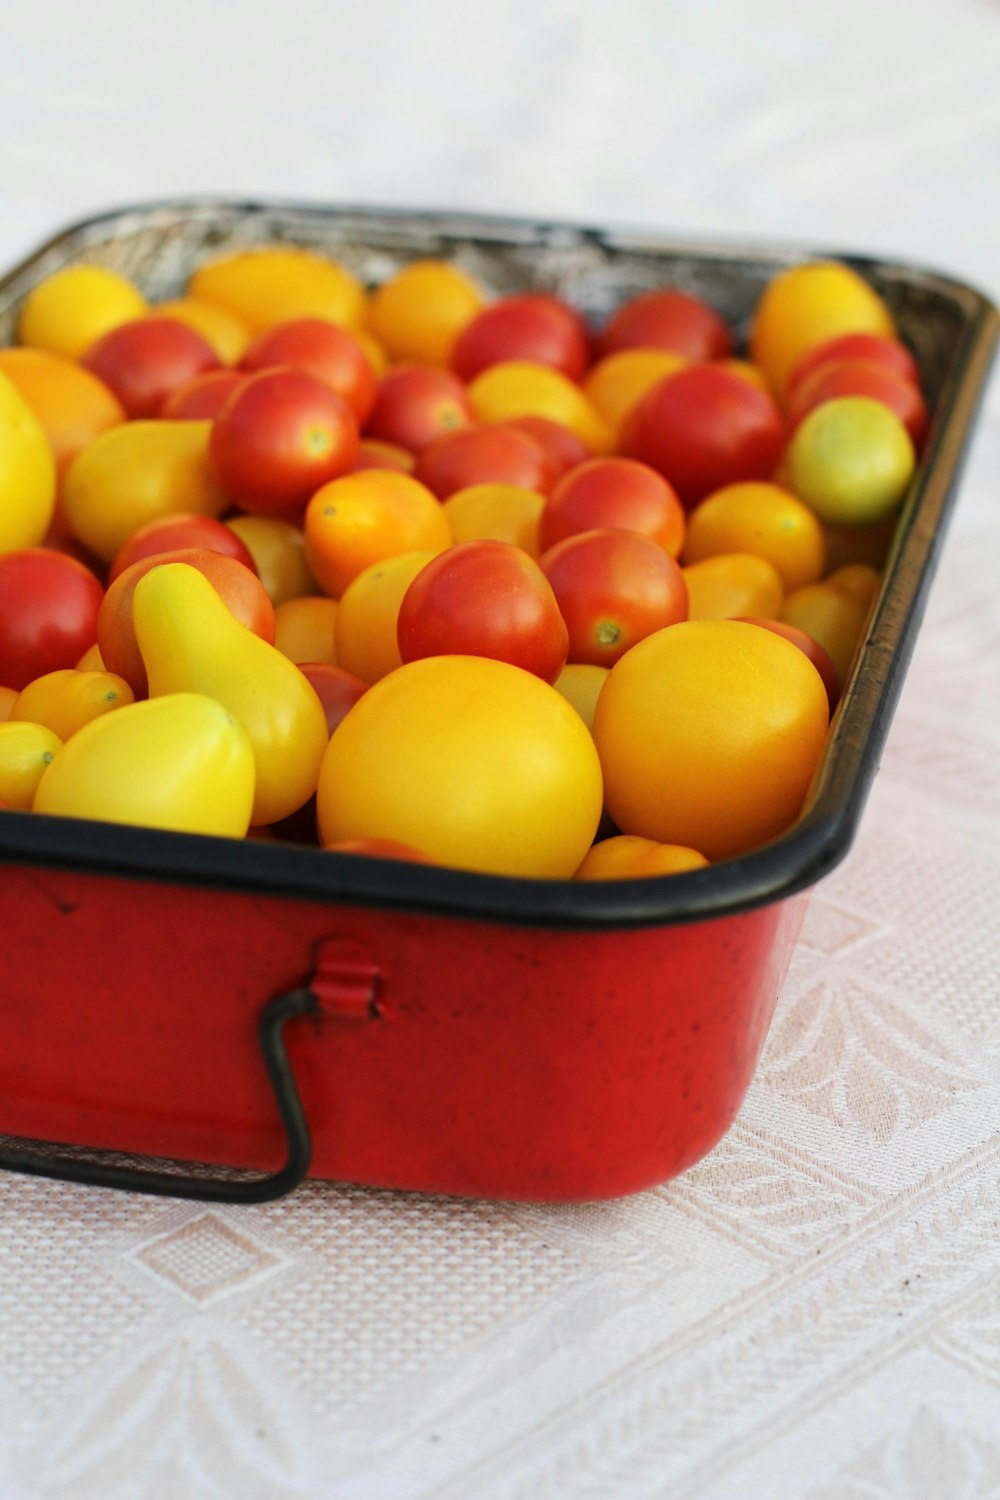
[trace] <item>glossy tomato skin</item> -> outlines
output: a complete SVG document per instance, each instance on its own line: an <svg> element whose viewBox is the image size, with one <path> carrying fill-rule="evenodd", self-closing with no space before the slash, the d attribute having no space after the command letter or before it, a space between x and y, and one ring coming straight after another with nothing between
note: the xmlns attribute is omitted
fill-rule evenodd
<svg viewBox="0 0 1000 1500"><path fill-rule="evenodd" d="M723 320L706 302L675 289L662 289L639 295L622 306L611 318L601 333L598 343L598 356L602 358L619 351L632 348L656 348L679 354L691 360L706 361L728 358L732 349L730 333Z"/></svg>
<svg viewBox="0 0 1000 1500"><path fill-rule="evenodd" d="M631 647L650 634L688 618L687 589L681 568L657 543L632 531L596 529L566 538L544 553L539 564L552 588L569 633L569 662L611 667Z"/></svg>
<svg viewBox="0 0 1000 1500"><path fill-rule="evenodd" d="M93 572L76 559L57 551L30 547L0 554L0 681L5 687L19 690L41 675L73 666L97 638L97 621L104 590Z"/></svg>
<svg viewBox="0 0 1000 1500"><path fill-rule="evenodd" d="M570 471L590 458L590 450L576 434L562 424L545 417L529 415L510 419L502 425L523 433L537 443L550 462L557 481Z"/></svg>
<svg viewBox="0 0 1000 1500"><path fill-rule="evenodd" d="M518 547L502 541L482 540L458 544L427 563L406 590L397 619L397 639L404 664L431 656L446 655L480 656L504 661L553 683L567 661L568 631L551 588L537 563Z"/></svg>
<svg viewBox="0 0 1000 1500"><path fill-rule="evenodd" d="M474 414L462 383L446 371L430 366L406 365L391 369L379 380L373 408L365 426L365 436L396 445L417 454L442 435L463 430L474 425Z"/></svg>
<svg viewBox="0 0 1000 1500"><path fill-rule="evenodd" d="M154 568L162 564L183 563L195 568L206 577L238 622L268 643L273 644L275 627L274 608L259 577L234 558L204 549L187 548L145 557L133 563L120 574L109 587L100 608L96 634L102 658L108 670L125 679L138 699L148 692L146 668L136 637L133 618L133 597L137 584Z"/></svg>
<svg viewBox="0 0 1000 1500"><path fill-rule="evenodd" d="M300 515L312 494L324 484L352 470L358 447L358 426L350 406L328 386L305 371L281 367L252 374L231 395L213 423L210 440L211 461L220 484L241 509L259 515L294 518Z"/></svg>
<svg viewBox="0 0 1000 1500"><path fill-rule="evenodd" d="M102 380L120 401L128 417L133 419L158 417L170 394L200 374L219 368L220 361L208 342L193 329L175 319L153 315L133 320L111 330L88 349L80 362Z"/></svg>
<svg viewBox="0 0 1000 1500"><path fill-rule="evenodd" d="M108 577L110 585L128 566L145 558L172 551L191 548L210 551L235 559L257 576L258 570L250 550L236 533L218 519L191 513L171 516L156 520L138 529L119 550L110 567Z"/></svg>
<svg viewBox="0 0 1000 1500"><path fill-rule="evenodd" d="M790 391L785 408L790 429L794 430L809 413L824 402L841 396L864 396L882 402L902 421L916 450L920 450L928 426L928 413L925 401L917 385L884 366L858 359L824 362L800 378Z"/></svg>
<svg viewBox="0 0 1000 1500"><path fill-rule="evenodd" d="M858 360L884 368L919 387L920 383L919 370L911 353L899 339L863 332L838 336L807 350L794 367L788 381L788 396L791 396L799 382L823 365Z"/></svg>
<svg viewBox="0 0 1000 1500"><path fill-rule="evenodd" d="M548 494L556 481L552 463L534 439L508 425L497 425L476 428L442 437L421 452L413 475L442 500L462 489L479 484L507 484Z"/></svg>
<svg viewBox="0 0 1000 1500"><path fill-rule="evenodd" d="M230 396L246 377L244 373L230 368L225 368L206 372L196 376L173 391L164 403L159 415L163 420L214 420Z"/></svg>
<svg viewBox="0 0 1000 1500"><path fill-rule="evenodd" d="M673 558L680 554L685 534L685 512L672 486L652 468L633 459L610 457L589 460L560 479L547 502L540 521L539 542L544 551L570 535L592 530L612 528L638 532L653 539Z"/></svg>
<svg viewBox="0 0 1000 1500"><path fill-rule="evenodd" d="M574 381L579 380L587 367L589 352L589 336L585 322L574 309L557 297L541 292L502 298L477 314L460 333L452 351L451 368L462 380L469 382L489 366L509 360L527 360L557 369Z"/></svg>
<svg viewBox="0 0 1000 1500"><path fill-rule="evenodd" d="M320 318L302 318L288 321L265 332L247 350L241 362L243 370L253 372L278 366L287 366L306 371L326 384L345 400L352 410L360 428L367 422L375 403L376 377L369 360L357 339L347 330Z"/></svg>
<svg viewBox="0 0 1000 1500"><path fill-rule="evenodd" d="M839 673L831 657L824 647L804 630L779 620L756 617L738 617L745 623L755 624L783 637L800 648L812 662L821 676L826 691L831 717L839 699L841 688Z"/></svg>
<svg viewBox="0 0 1000 1500"><path fill-rule="evenodd" d="M712 491L742 480L771 478L782 454L785 438L785 423L773 398L738 374L717 364L694 364L666 377L643 398L625 424L625 452L656 469L672 486L688 509Z"/></svg>

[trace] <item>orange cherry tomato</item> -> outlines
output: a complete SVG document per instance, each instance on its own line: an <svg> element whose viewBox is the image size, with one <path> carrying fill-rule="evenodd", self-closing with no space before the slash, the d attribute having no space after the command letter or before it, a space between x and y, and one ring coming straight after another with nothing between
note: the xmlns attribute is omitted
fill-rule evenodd
<svg viewBox="0 0 1000 1500"><path fill-rule="evenodd" d="M305 518L306 560L323 591L338 599L350 582L369 566L401 552L423 551L441 552L452 543L450 528L441 506L429 490L410 475L384 470L368 470L346 476L322 487L309 501Z"/></svg>
<svg viewBox="0 0 1000 1500"><path fill-rule="evenodd" d="M722 553L748 552L766 558L777 569L786 590L819 580L825 567L825 544L821 525L814 513L791 493L767 482L745 482L723 488L706 497L689 517L683 557L689 565Z"/></svg>
<svg viewBox="0 0 1000 1500"><path fill-rule="evenodd" d="M585 881L629 879L666 875L706 867L708 860L696 850L676 844L668 844L637 836L622 834L602 840L592 846L575 875L575 879Z"/></svg>
<svg viewBox="0 0 1000 1500"><path fill-rule="evenodd" d="M65 742L87 723L134 701L133 692L125 680L111 672L64 669L38 677L21 690L10 714L11 721L27 721L45 726Z"/></svg>

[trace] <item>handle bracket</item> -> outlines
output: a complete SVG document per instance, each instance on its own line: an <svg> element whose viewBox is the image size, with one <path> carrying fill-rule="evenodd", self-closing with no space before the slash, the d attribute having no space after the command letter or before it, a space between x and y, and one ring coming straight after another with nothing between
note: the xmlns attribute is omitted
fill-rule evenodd
<svg viewBox="0 0 1000 1500"><path fill-rule="evenodd" d="M311 1162L312 1145L308 1124L284 1045L283 1030L289 1020L318 1011L318 999L308 986L277 994L264 1009L258 1022L258 1036L286 1138L287 1152L284 1164L276 1172L253 1178L216 1178L112 1163L33 1150L0 1149L0 1169L101 1187L218 1203L251 1204L267 1202L289 1193L304 1180Z"/></svg>

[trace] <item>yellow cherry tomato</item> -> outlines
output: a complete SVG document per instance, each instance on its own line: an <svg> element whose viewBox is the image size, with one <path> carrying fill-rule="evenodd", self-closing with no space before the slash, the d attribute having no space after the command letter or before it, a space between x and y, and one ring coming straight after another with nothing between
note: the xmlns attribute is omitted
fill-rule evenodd
<svg viewBox="0 0 1000 1500"><path fill-rule="evenodd" d="M640 878L678 873L707 866L708 862L698 851L681 845L663 843L633 835L622 834L608 838L594 844L584 859L575 876L576 880L591 881Z"/></svg>
<svg viewBox="0 0 1000 1500"><path fill-rule="evenodd" d="M107 386L82 365L47 351L25 348L0 349L0 371L10 379L38 420L46 436L59 473L63 472L70 461L100 433L125 421L125 411Z"/></svg>
<svg viewBox="0 0 1000 1500"><path fill-rule="evenodd" d="M689 363L685 356L668 351L652 348L630 348L607 355L593 366L582 382L583 393L614 433L619 434L628 416L642 398L662 379Z"/></svg>
<svg viewBox="0 0 1000 1500"><path fill-rule="evenodd" d="M216 481L209 457L208 442L212 424L208 421L170 421L136 420L114 427L97 437L72 461L63 480L62 507L66 523L72 535L107 563L112 562L120 547L140 526L167 516L189 512L218 518L230 503Z"/></svg>
<svg viewBox="0 0 1000 1500"><path fill-rule="evenodd" d="M483 483L469 486L450 495L442 504L456 543L475 540L490 539L511 542L537 560L539 554L539 522L546 498L535 491L512 485L497 483Z"/></svg>
<svg viewBox="0 0 1000 1500"><path fill-rule="evenodd" d="M339 666L371 685L403 664L397 641L397 621L401 602L413 579L436 554L426 549L398 554L373 564L357 576L346 588L339 602L337 643Z"/></svg>
<svg viewBox="0 0 1000 1500"><path fill-rule="evenodd" d="M822 518L835 524L868 525L882 520L897 509L904 497L917 465L914 447L904 424L885 404L867 397L847 396L828 400L808 414L796 430L786 453L790 483L796 494Z"/></svg>
<svg viewBox="0 0 1000 1500"><path fill-rule="evenodd" d="M762 368L780 401L784 397L788 380L798 360L808 351L842 334L865 332L894 338L896 326L882 297L856 272L840 262L817 262L794 266L774 277L764 291L755 312L750 342L752 362Z"/></svg>
<svg viewBox="0 0 1000 1500"><path fill-rule="evenodd" d="M191 328L205 339L223 364L229 366L237 365L248 348L251 341L250 331L245 322L234 312L220 304L198 297L184 297L158 304L152 309L157 315L172 318Z"/></svg>
<svg viewBox="0 0 1000 1500"><path fill-rule="evenodd" d="M879 571L871 565L859 562L841 566L828 574L822 581L854 596L867 606L872 604L879 590L881 579Z"/></svg>
<svg viewBox="0 0 1000 1500"><path fill-rule="evenodd" d="M829 717L827 694L818 672L802 651L787 640L756 625L730 620L697 620L672 625L639 642L614 665L598 701L593 733L603 768L607 809L621 831L698 850L712 861L744 853L783 833L798 815L823 748Z"/></svg>
<svg viewBox="0 0 1000 1500"><path fill-rule="evenodd" d="M319 317L349 328L363 322L365 307L365 291L356 277L335 262L306 250L291 246L254 247L205 263L194 272L188 286L188 295L221 305L240 319L254 336L282 322L302 317Z"/></svg>
<svg viewBox="0 0 1000 1500"><path fill-rule="evenodd" d="M483 294L471 278L454 265L438 260L419 260L407 265L377 288L370 299L367 324L393 360L447 366L456 337L484 305Z"/></svg>
<svg viewBox="0 0 1000 1500"><path fill-rule="evenodd" d="M497 423L525 416L540 416L559 423L575 434L594 455L609 454L614 446L614 434L609 424L598 413L580 388L559 371L533 362L511 360L489 366L469 384L467 393L475 414L482 422Z"/></svg>
<svg viewBox="0 0 1000 1500"><path fill-rule="evenodd" d="M56 491L56 470L52 450L42 426L33 411L7 375L0 371L0 553L37 546L45 536L54 512Z"/></svg>
<svg viewBox="0 0 1000 1500"><path fill-rule="evenodd" d="M57 755L41 779L33 801L36 812L204 834L243 837L248 829L254 794L254 757L247 735L233 715L214 699L191 693L177 693L133 704L87 723Z"/></svg>
<svg viewBox="0 0 1000 1500"><path fill-rule="evenodd" d="M240 515L228 519L225 524L244 542L250 552L264 588L275 607L288 600L318 593L317 586L306 559L304 534L298 526L279 518L250 515Z"/></svg>
<svg viewBox="0 0 1000 1500"><path fill-rule="evenodd" d="M337 665L336 630L338 607L335 601L324 596L311 595L284 601L275 607L275 647L293 662L322 662Z"/></svg>
<svg viewBox="0 0 1000 1500"><path fill-rule="evenodd" d="M437 553L452 544L449 524L440 502L426 487L411 476L397 471L372 469L351 474L325 484L311 499L305 513L306 558L315 577L326 593L338 599L350 583L369 566L399 553L426 550Z"/></svg>
<svg viewBox="0 0 1000 1500"><path fill-rule="evenodd" d="M33 288L24 301L18 322L18 338L21 343L76 359L104 334L146 313L149 307L140 291L127 279L108 269L94 265L76 265L57 271Z"/></svg>
<svg viewBox="0 0 1000 1500"><path fill-rule="evenodd" d="M802 630L824 647L836 667L841 683L845 683L869 610L869 604L855 595L825 581L796 589L785 600L778 618Z"/></svg>
<svg viewBox="0 0 1000 1500"><path fill-rule="evenodd" d="M368 689L335 731L324 758L317 794L318 821L324 845L346 838L391 838L420 849L435 863L508 876L567 879L578 869L597 828L602 806L601 773L593 741L579 716L548 683L507 663L476 657L438 656L405 665Z"/></svg>
<svg viewBox="0 0 1000 1500"><path fill-rule="evenodd" d="M588 729L592 728L597 701L609 672L609 668L594 664L568 663L554 682L554 687L580 715Z"/></svg>
<svg viewBox="0 0 1000 1500"><path fill-rule="evenodd" d="M786 590L819 580L825 566L825 546L821 524L809 507L787 491L772 483L748 481L730 485L709 495L690 514L684 548L685 562L696 563L721 553L750 552L773 563Z"/></svg>
<svg viewBox="0 0 1000 1500"><path fill-rule="evenodd" d="M95 642L84 654L76 664L76 670L82 672L101 672L106 671L106 666L101 655L99 644Z"/></svg>
<svg viewBox="0 0 1000 1500"><path fill-rule="evenodd" d="M764 557L746 551L718 554L684 567L682 572L688 590L689 620L730 619L745 617L774 618L780 609L784 594L781 578L775 566Z"/></svg>
<svg viewBox="0 0 1000 1500"><path fill-rule="evenodd" d="M15 809L24 810L31 808L37 787L44 773L62 747L62 742L53 732L44 726L27 722L6 720L0 724L0 801Z"/></svg>
<svg viewBox="0 0 1000 1500"><path fill-rule="evenodd" d="M132 689L123 678L103 670L64 669L45 674L29 683L20 693L10 715L11 720L21 720L43 725L51 730L64 742L95 718L119 709L135 701Z"/></svg>

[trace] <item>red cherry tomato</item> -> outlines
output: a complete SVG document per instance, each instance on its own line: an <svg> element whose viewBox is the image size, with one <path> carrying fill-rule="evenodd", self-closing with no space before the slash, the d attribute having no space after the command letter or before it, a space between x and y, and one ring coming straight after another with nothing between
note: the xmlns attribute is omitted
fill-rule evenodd
<svg viewBox="0 0 1000 1500"><path fill-rule="evenodd" d="M195 377L173 391L164 403L159 416L167 420L214 420L231 394L247 378L243 372L229 368L205 372Z"/></svg>
<svg viewBox="0 0 1000 1500"><path fill-rule="evenodd" d="M133 620L133 596L137 584L150 570L162 564L180 562L196 568L205 575L237 620L269 644L273 644L275 624L274 608L259 578L239 561L214 551L190 548L145 557L126 568L108 588L98 615L96 636L105 668L126 680L137 698L145 696L148 690L145 666L135 634Z"/></svg>
<svg viewBox="0 0 1000 1500"><path fill-rule="evenodd" d="M486 657L507 662L554 683L567 660L568 633L552 590L536 561L518 547L503 541L481 540L458 544L430 561L413 580L402 600L397 619L397 639L403 664L427 657L447 654Z"/></svg>
<svg viewBox="0 0 1000 1500"><path fill-rule="evenodd" d="M870 333L853 333L839 336L809 349L794 367L786 390L790 397L798 383L822 365L849 360L859 360L884 367L920 388L920 377L916 362L907 347L900 340Z"/></svg>
<svg viewBox="0 0 1000 1500"><path fill-rule="evenodd" d="M674 289L662 289L639 295L622 306L611 318L601 334L598 343L598 357L602 358L612 353L629 348L657 348L680 354L693 361L707 361L727 358L731 352L731 339L727 325L709 305L697 298Z"/></svg>
<svg viewBox="0 0 1000 1500"><path fill-rule="evenodd" d="M439 439L419 454L414 476L442 500L459 490L478 484L506 484L547 494L552 488L555 476L551 462L534 439L508 425L498 424L447 435Z"/></svg>
<svg viewBox="0 0 1000 1500"><path fill-rule="evenodd" d="M243 511L292 519L302 512L311 496L324 484L352 470L358 447L358 428L353 413L345 401L320 380L304 371L285 368L264 370L247 378L231 395L213 423L209 451L219 482Z"/></svg>
<svg viewBox="0 0 1000 1500"><path fill-rule="evenodd" d="M866 396L881 402L896 414L906 427L915 448L918 452L926 434L928 419L927 407L920 390L912 381L897 374L885 366L856 359L824 362L802 377L790 392L786 404L786 412L790 430L794 430L809 413L824 402L842 396Z"/></svg>
<svg viewBox="0 0 1000 1500"><path fill-rule="evenodd" d="M374 406L365 428L365 436L394 444L417 454L440 436L469 428L474 422L474 414L463 385L455 376L435 367L411 365L393 368L379 380Z"/></svg>
<svg viewBox="0 0 1000 1500"><path fill-rule="evenodd" d="M31 547L0 554L0 684L19 691L38 676L74 666L97 638L98 615L104 591L95 574L76 559L58 551Z"/></svg>
<svg viewBox="0 0 1000 1500"><path fill-rule="evenodd" d="M90 347L80 362L104 382L118 398L130 419L157 417L170 394L199 374L219 368L220 361L208 342L193 329L173 318L150 316L135 319L111 330Z"/></svg>
<svg viewBox="0 0 1000 1500"><path fill-rule="evenodd" d="M329 663L307 662L299 664L299 669L311 684L319 697L326 716L328 731L331 735L349 711L367 689L368 684L343 668Z"/></svg>
<svg viewBox="0 0 1000 1500"><path fill-rule="evenodd" d="M611 667L626 651L649 634L688 618L688 593L681 567L655 542L635 532L619 530L593 530L566 538L544 553L539 565L550 583L569 632L569 662Z"/></svg>
<svg viewBox="0 0 1000 1500"><path fill-rule="evenodd" d="M525 360L557 369L574 381L579 380L588 364L589 338L586 324L576 310L555 296L541 292L502 298L476 315L459 334L452 352L451 368L463 381L470 382L480 373L495 364L510 360Z"/></svg>
<svg viewBox="0 0 1000 1500"><path fill-rule="evenodd" d="M640 533L656 542L673 558L680 556L685 534L685 512L674 490L663 477L647 465L631 459L612 457L589 460L561 479L546 502L539 524L539 543L543 551L569 536L590 530L613 528Z"/></svg>
<svg viewBox="0 0 1000 1500"><path fill-rule="evenodd" d="M376 377L369 360L357 339L347 330L320 318L301 318L280 324L261 335L246 352L241 362L243 370L252 372L283 365L303 370L321 380L343 398L351 408L360 428L367 422L375 403Z"/></svg>
<svg viewBox="0 0 1000 1500"><path fill-rule="evenodd" d="M191 548L215 552L236 559L257 576L258 570L251 553L243 541L229 526L211 517L193 514L180 514L154 520L133 533L116 555L109 570L109 584L134 563L165 552Z"/></svg>
<svg viewBox="0 0 1000 1500"><path fill-rule="evenodd" d="M812 637L799 628L774 619L743 617L743 622L757 625L783 637L799 647L816 667L825 687L831 716L835 708L841 692L840 677L834 662L824 647Z"/></svg>
<svg viewBox="0 0 1000 1500"><path fill-rule="evenodd" d="M692 364L664 378L643 398L625 423L625 451L654 468L669 481L685 506L690 508L710 492L741 480L766 479L772 475L782 454L786 426L773 399L740 375L720 365Z"/></svg>
<svg viewBox="0 0 1000 1500"><path fill-rule="evenodd" d="M509 419L501 425L525 434L537 443L550 461L556 481L561 478L572 469L587 461L591 455L588 448L576 434L562 424L545 417L528 415Z"/></svg>

